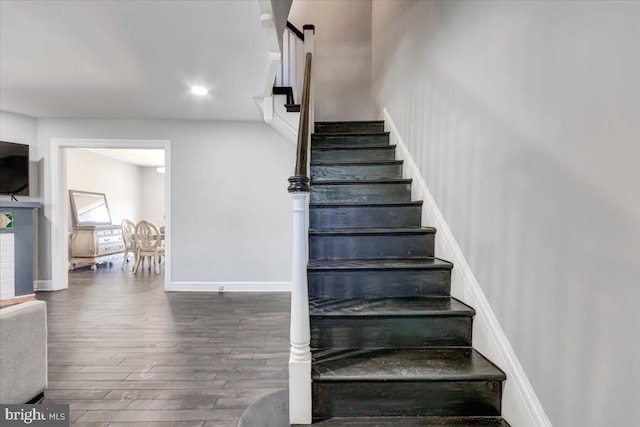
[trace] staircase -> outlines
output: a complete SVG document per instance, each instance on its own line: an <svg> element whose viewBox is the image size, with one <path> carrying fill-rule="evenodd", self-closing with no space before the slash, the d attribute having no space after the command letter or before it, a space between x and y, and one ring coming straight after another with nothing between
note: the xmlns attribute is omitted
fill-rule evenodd
<svg viewBox="0 0 640 427"><path fill-rule="evenodd" d="M309 261L307 270L311 327L313 419L324 426L509 426L501 415L502 386L507 376L471 346L474 309L450 296L451 263L435 257L434 248L436 229L421 226L421 201L411 201L411 180L402 179L402 161L395 161L395 147L391 145L382 121L362 122L316 122L311 147L311 186L309 212Z"/></svg>

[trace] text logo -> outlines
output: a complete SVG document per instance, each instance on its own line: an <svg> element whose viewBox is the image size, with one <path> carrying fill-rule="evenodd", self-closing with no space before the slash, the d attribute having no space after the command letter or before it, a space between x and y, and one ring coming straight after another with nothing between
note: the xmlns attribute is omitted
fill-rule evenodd
<svg viewBox="0 0 640 427"><path fill-rule="evenodd" d="M69 405L48 404L34 405L0 405L0 421L2 426L35 426L58 427L69 427Z"/></svg>

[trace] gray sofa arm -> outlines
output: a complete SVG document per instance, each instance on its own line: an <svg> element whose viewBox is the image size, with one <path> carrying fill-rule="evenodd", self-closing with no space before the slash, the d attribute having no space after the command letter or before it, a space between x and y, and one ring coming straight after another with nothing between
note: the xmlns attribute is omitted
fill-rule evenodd
<svg viewBox="0 0 640 427"><path fill-rule="evenodd" d="M30 301L0 309L0 403L7 404L17 404L26 403L45 390L47 383L47 328L46 301Z"/></svg>

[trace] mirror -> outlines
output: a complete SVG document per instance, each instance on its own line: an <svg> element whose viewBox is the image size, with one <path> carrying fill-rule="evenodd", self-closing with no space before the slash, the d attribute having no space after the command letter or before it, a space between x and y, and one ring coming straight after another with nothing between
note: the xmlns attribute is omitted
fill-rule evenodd
<svg viewBox="0 0 640 427"><path fill-rule="evenodd" d="M82 226L91 225L112 225L111 218L106 198L106 194L74 190L69 190L74 225Z"/></svg>

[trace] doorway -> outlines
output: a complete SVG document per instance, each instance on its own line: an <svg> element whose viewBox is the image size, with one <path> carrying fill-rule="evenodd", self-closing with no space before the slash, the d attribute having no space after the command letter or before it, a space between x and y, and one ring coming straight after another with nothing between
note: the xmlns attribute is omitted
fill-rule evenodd
<svg viewBox="0 0 640 427"><path fill-rule="evenodd" d="M165 254L164 271L164 290L169 289L171 281L171 163L170 141L164 140L98 140L76 139L53 139L51 157L51 213L52 283L51 290L68 289L69 281L68 275L69 257L69 233L71 219L69 197L69 186L67 172L67 150L80 148L93 154L97 153L106 154L112 149L111 153L122 152L126 150L164 150L164 213L163 217ZM161 172L154 167L154 173ZM118 216L123 216L121 211Z"/></svg>

